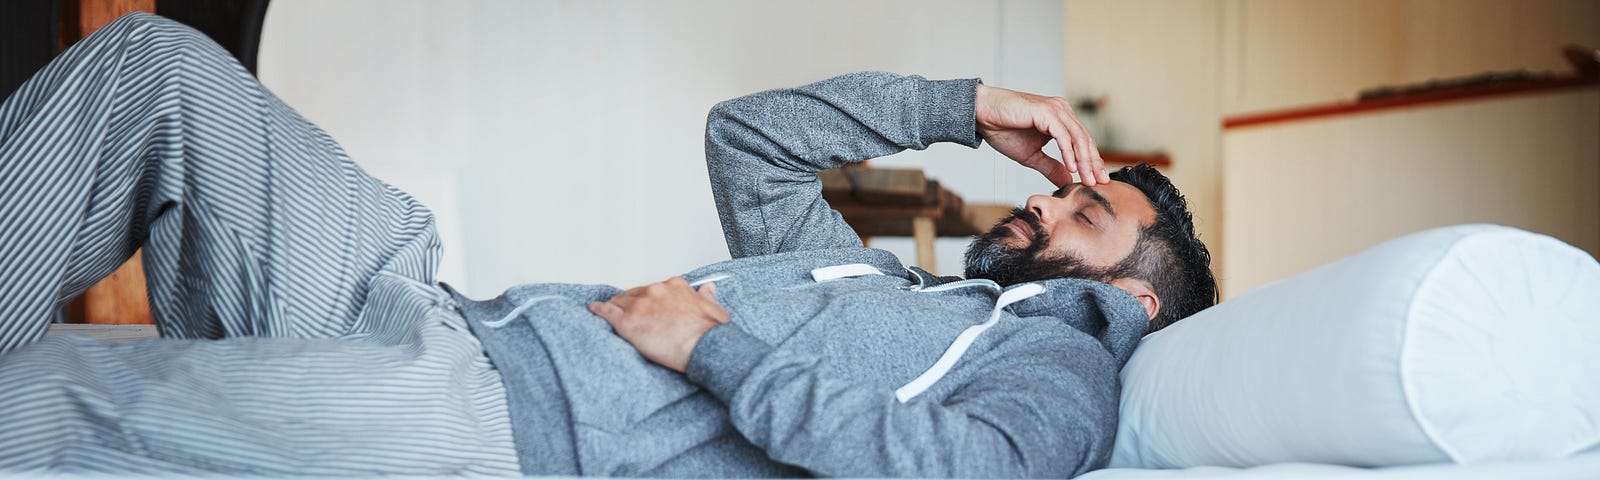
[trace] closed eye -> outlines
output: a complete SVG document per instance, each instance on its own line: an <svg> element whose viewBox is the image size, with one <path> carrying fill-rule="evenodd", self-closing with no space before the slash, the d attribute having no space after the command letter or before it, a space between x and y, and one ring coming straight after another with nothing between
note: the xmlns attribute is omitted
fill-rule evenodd
<svg viewBox="0 0 1600 480"><path fill-rule="evenodd" d="M1091 226L1094 226L1094 222L1087 215L1082 212L1079 212L1075 215L1078 217L1084 222Z"/></svg>

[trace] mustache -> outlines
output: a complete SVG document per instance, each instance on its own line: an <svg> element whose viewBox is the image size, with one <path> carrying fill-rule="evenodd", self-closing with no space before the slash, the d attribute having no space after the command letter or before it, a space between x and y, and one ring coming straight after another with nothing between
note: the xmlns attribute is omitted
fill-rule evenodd
<svg viewBox="0 0 1600 480"><path fill-rule="evenodd" d="M995 233L1003 230L1005 224L1015 220L1020 220L1026 223L1030 228L1032 235L1029 246L1030 249L1048 244L1048 237L1044 229L1038 216L1032 212L1019 206L1015 206L1011 211L1011 215L998 223L993 230Z"/></svg>

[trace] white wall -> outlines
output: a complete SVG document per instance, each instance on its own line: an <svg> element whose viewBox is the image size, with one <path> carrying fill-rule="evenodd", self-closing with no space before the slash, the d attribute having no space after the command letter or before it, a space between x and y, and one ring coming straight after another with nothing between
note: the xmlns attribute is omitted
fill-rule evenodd
<svg viewBox="0 0 1600 480"><path fill-rule="evenodd" d="M442 277L476 296L492 296L511 284L536 281L601 282L629 286L659 279L727 257L704 173L702 138L705 111L717 101L768 88L792 86L855 70L884 70L943 78L982 76L988 84L1055 95L1062 94L1061 2L1048 0L828 1L747 2L735 1L355 1L277 0L271 4L262 38L259 75L267 86L333 135L371 173L413 193L437 212L448 251ZM990 151L940 145L926 152L874 162L881 166L918 165L972 202L1013 202L1051 187L1047 182ZM946 273L958 273L963 239L940 240L939 261ZM913 259L908 241L874 240L873 244Z"/></svg>

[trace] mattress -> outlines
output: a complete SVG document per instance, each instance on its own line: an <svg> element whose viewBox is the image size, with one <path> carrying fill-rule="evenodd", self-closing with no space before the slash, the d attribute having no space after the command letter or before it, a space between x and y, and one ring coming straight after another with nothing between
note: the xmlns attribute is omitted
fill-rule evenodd
<svg viewBox="0 0 1600 480"><path fill-rule="evenodd" d="M1121 468L1099 470L1076 478L1088 480L1139 480L1172 479L1191 480L1214 479L1218 480L1317 479L1341 480L1346 479L1377 479L1410 480L1414 479L1483 480L1590 480L1600 478L1600 451L1562 459L1476 464L1436 464L1370 469L1323 464L1293 463L1277 464L1246 468L1214 467L1197 467L1170 470ZM0 479L97 480L131 478L125 475L0 473ZM182 478L260 478L217 475ZM459 478L455 477L399 477L404 478Z"/></svg>
<svg viewBox="0 0 1600 480"><path fill-rule="evenodd" d="M1145 480L1168 479L1196 480L1203 479L1232 480L1241 479L1434 479L1469 480L1538 479L1561 480L1600 479L1600 451L1559 459L1471 464L1431 464L1370 469L1323 464L1295 463L1274 464L1248 468L1202 467L1169 470L1120 468L1095 471L1077 478L1091 480Z"/></svg>

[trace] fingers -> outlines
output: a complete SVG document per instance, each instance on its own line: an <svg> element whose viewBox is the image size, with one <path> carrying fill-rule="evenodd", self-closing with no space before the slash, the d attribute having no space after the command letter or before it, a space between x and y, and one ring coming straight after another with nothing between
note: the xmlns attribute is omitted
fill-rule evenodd
<svg viewBox="0 0 1600 480"><path fill-rule="evenodd" d="M1099 151L1095 139L1090 135L1086 126L1074 115L1070 115L1071 123L1076 132L1074 137L1079 140L1078 146L1082 151L1081 158L1085 160L1088 166L1086 171L1091 172L1091 180L1097 180L1089 185L1097 183L1108 183L1109 179L1105 171L1104 160ZM1080 168L1080 172L1086 170Z"/></svg>
<svg viewBox="0 0 1600 480"><path fill-rule="evenodd" d="M1007 157L1039 172L1057 186L1070 184L1074 173L1087 187L1110 182L1102 157L1094 140L1083 123L1075 114L1069 101L1060 97L1049 97L995 88L983 87L978 90L981 97L976 113L979 133L988 144ZM1060 157L1059 161L1049 159L1042 149L1052 140L1056 142Z"/></svg>
<svg viewBox="0 0 1600 480"><path fill-rule="evenodd" d="M622 308L609 302L591 302L588 306L589 311L594 314L603 318L614 325L623 313Z"/></svg>
<svg viewBox="0 0 1600 480"><path fill-rule="evenodd" d="M726 309L716 302L716 285L709 282L696 289L681 277L674 277L667 280L633 288L602 302L591 302L587 307L592 313L605 319L615 327L629 319L651 318L689 313L695 313L720 323L728 323L730 319Z"/></svg>
<svg viewBox="0 0 1600 480"><path fill-rule="evenodd" d="M706 301L701 304L701 309L704 314L721 324L729 323L731 318L726 309L719 304L716 300L716 286L714 282L707 282L699 287L697 293Z"/></svg>
<svg viewBox="0 0 1600 480"><path fill-rule="evenodd" d="M1068 168L1061 162L1051 157L1041 150L1033 153L1031 157L1020 163L1042 174L1057 187L1064 186L1072 182L1072 175Z"/></svg>
<svg viewBox="0 0 1600 480"><path fill-rule="evenodd" d="M1096 145L1083 126L1079 123L1076 127L1077 132L1073 136L1075 140L1074 145L1079 163L1078 169L1080 180L1084 182L1086 186L1093 186L1107 181L1104 169L1104 162L1099 153Z"/></svg>
<svg viewBox="0 0 1600 480"><path fill-rule="evenodd" d="M1055 141L1069 170L1078 174L1080 180L1086 187L1109 181L1104 171L1104 162L1093 139L1073 112L1070 105L1063 99L1056 98L1059 111L1052 125L1049 133Z"/></svg>
<svg viewBox="0 0 1600 480"><path fill-rule="evenodd" d="M1055 140L1061 156L1061 162L1065 165L1067 170L1072 173L1079 173L1077 158L1072 147L1071 134L1059 118L1054 118L1047 128L1045 133ZM1065 184L1057 184L1058 187Z"/></svg>

